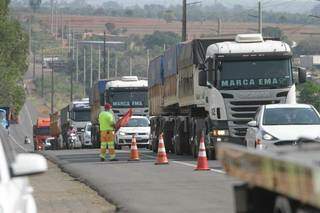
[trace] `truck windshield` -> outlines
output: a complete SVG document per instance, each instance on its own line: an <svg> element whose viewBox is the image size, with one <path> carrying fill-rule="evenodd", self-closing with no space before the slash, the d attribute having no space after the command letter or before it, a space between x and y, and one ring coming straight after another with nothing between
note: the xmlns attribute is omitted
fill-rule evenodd
<svg viewBox="0 0 320 213"><path fill-rule="evenodd" d="M220 74L220 79L219 84L221 89L225 90L240 89L261 89L266 88L270 89L277 88L284 88L292 85L292 74L291 63L290 59L275 59L271 60L261 60L239 61L224 61L221 63Z"/></svg>
<svg viewBox="0 0 320 213"><path fill-rule="evenodd" d="M130 107L135 108L143 108L148 106L148 93L147 89L143 90L138 90L134 91L127 89L129 90L111 90L109 91L109 95L107 95L107 102L111 103L114 108L126 108Z"/></svg>
<svg viewBox="0 0 320 213"><path fill-rule="evenodd" d="M41 135L46 136L50 135L50 127L40 127L39 129L38 127L36 131L37 135Z"/></svg>
<svg viewBox="0 0 320 213"><path fill-rule="evenodd" d="M263 124L266 125L320 125L320 119L316 112L311 108L270 108L265 110L263 118Z"/></svg>
<svg viewBox="0 0 320 213"><path fill-rule="evenodd" d="M90 109L85 109L87 110L73 110L73 116L72 116L74 121L75 121L81 122L90 121Z"/></svg>

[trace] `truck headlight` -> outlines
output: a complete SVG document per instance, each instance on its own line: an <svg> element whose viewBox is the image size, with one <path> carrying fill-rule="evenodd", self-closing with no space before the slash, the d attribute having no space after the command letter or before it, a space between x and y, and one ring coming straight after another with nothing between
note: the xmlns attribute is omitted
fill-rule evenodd
<svg viewBox="0 0 320 213"><path fill-rule="evenodd" d="M119 132L120 137L121 136L125 136L126 135L125 132Z"/></svg>
<svg viewBox="0 0 320 213"><path fill-rule="evenodd" d="M215 137L216 136L228 136L229 135L229 131L227 130L213 130L211 133L211 135Z"/></svg>

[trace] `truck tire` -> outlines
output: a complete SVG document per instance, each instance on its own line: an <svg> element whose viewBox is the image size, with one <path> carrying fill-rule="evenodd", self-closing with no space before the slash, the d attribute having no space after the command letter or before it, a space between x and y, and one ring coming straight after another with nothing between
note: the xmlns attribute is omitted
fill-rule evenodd
<svg viewBox="0 0 320 213"><path fill-rule="evenodd" d="M158 138L156 138L152 140L152 151L155 153L157 153L158 147Z"/></svg>
<svg viewBox="0 0 320 213"><path fill-rule="evenodd" d="M198 157L198 153L199 149L197 141L197 136L196 138L195 136L191 142L190 149L191 149L191 153L194 158L197 158Z"/></svg>
<svg viewBox="0 0 320 213"><path fill-rule="evenodd" d="M208 157L208 160L216 160L216 153L215 148L208 148L208 155L207 153Z"/></svg>
<svg viewBox="0 0 320 213"><path fill-rule="evenodd" d="M292 208L288 199L282 196L277 196L277 199L276 197L273 213L293 213L293 212Z"/></svg>
<svg viewBox="0 0 320 213"><path fill-rule="evenodd" d="M182 147L183 149L182 145L181 138L178 134L177 136L175 136L173 140L174 140L174 147L176 155L183 155L183 151Z"/></svg>

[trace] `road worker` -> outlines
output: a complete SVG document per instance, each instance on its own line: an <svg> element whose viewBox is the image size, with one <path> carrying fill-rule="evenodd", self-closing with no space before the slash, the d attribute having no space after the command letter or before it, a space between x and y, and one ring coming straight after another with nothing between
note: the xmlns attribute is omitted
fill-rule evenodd
<svg viewBox="0 0 320 213"><path fill-rule="evenodd" d="M117 161L115 153L114 135L115 125L115 118L111 108L112 108L111 104L107 103L106 105L105 103L105 111L102 111L99 115L100 135L100 160L103 161L106 159L106 150L108 147L110 157L110 161Z"/></svg>

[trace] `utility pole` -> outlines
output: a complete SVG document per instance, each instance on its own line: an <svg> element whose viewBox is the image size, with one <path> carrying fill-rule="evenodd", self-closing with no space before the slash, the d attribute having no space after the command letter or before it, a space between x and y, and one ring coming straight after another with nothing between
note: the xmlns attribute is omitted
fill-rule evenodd
<svg viewBox="0 0 320 213"><path fill-rule="evenodd" d="M118 56L119 55L115 54L115 77L117 77L118 73Z"/></svg>
<svg viewBox="0 0 320 213"><path fill-rule="evenodd" d="M57 0L55 3L55 20L56 18L55 22L56 40L58 39L58 13L57 4Z"/></svg>
<svg viewBox="0 0 320 213"><path fill-rule="evenodd" d="M62 45L61 45L63 49L64 37L64 25L62 13L61 14L61 41Z"/></svg>
<svg viewBox="0 0 320 213"><path fill-rule="evenodd" d="M73 98L73 73L74 65L74 61L72 61L72 69L70 71L70 88L71 86L70 91L70 101L72 104Z"/></svg>
<svg viewBox="0 0 320 213"><path fill-rule="evenodd" d="M71 46L71 36L70 23L70 19L68 22L68 52L70 52Z"/></svg>
<svg viewBox="0 0 320 213"><path fill-rule="evenodd" d="M262 33L262 12L261 1L259 1L258 4L259 17L258 28L259 31L258 31L261 35Z"/></svg>
<svg viewBox="0 0 320 213"><path fill-rule="evenodd" d="M53 32L53 0L50 1L51 7L51 28L50 29L52 35Z"/></svg>
<svg viewBox="0 0 320 213"><path fill-rule="evenodd" d="M187 0L183 0L182 13L182 35L181 33L182 37L182 42L186 41L187 39Z"/></svg>
<svg viewBox="0 0 320 213"><path fill-rule="evenodd" d="M147 51L147 66L146 70L147 76L148 77L149 66L150 62L150 52L148 48Z"/></svg>
<svg viewBox="0 0 320 213"><path fill-rule="evenodd" d="M30 15L29 22L29 53L31 56L32 50L32 15Z"/></svg>
<svg viewBox="0 0 320 213"><path fill-rule="evenodd" d="M92 88L93 80L93 48L91 43L90 45L90 88Z"/></svg>
<svg viewBox="0 0 320 213"><path fill-rule="evenodd" d="M219 37L221 34L221 26L222 28L221 18L218 18L218 30L217 33Z"/></svg>
<svg viewBox="0 0 320 213"><path fill-rule="evenodd" d="M107 79L111 78L110 77L110 48L108 48L107 51L108 62L107 63Z"/></svg>
<svg viewBox="0 0 320 213"><path fill-rule="evenodd" d="M129 68L130 76L132 76L132 58L130 55L129 62Z"/></svg>
<svg viewBox="0 0 320 213"><path fill-rule="evenodd" d="M86 50L84 46L84 51L83 56L84 54L84 60L83 64L84 74L83 73L84 77L83 79L84 89L84 98L86 95Z"/></svg>
<svg viewBox="0 0 320 213"><path fill-rule="evenodd" d="M75 48L75 42L74 35L74 31L72 28L72 35L71 33L72 37L72 58L74 62L75 58L75 52L74 54L75 50L74 52Z"/></svg>
<svg viewBox="0 0 320 213"><path fill-rule="evenodd" d="M99 44L98 53L98 80L102 79L101 78L101 48Z"/></svg>
<svg viewBox="0 0 320 213"><path fill-rule="evenodd" d="M33 80L35 80L35 76L36 62L36 55L34 50L33 55Z"/></svg>
<svg viewBox="0 0 320 213"><path fill-rule="evenodd" d="M103 78L107 77L106 76L106 33L104 30L104 41L103 56Z"/></svg>
<svg viewBox="0 0 320 213"><path fill-rule="evenodd" d="M51 114L53 114L54 110L53 104L54 100L54 68L53 59L53 55L51 55Z"/></svg>
<svg viewBox="0 0 320 213"><path fill-rule="evenodd" d="M41 97L44 97L44 76L43 63L44 59L43 54L43 47L41 50Z"/></svg>
<svg viewBox="0 0 320 213"><path fill-rule="evenodd" d="M79 59L78 48L79 50L78 40L76 43L76 80L78 83L79 79Z"/></svg>

